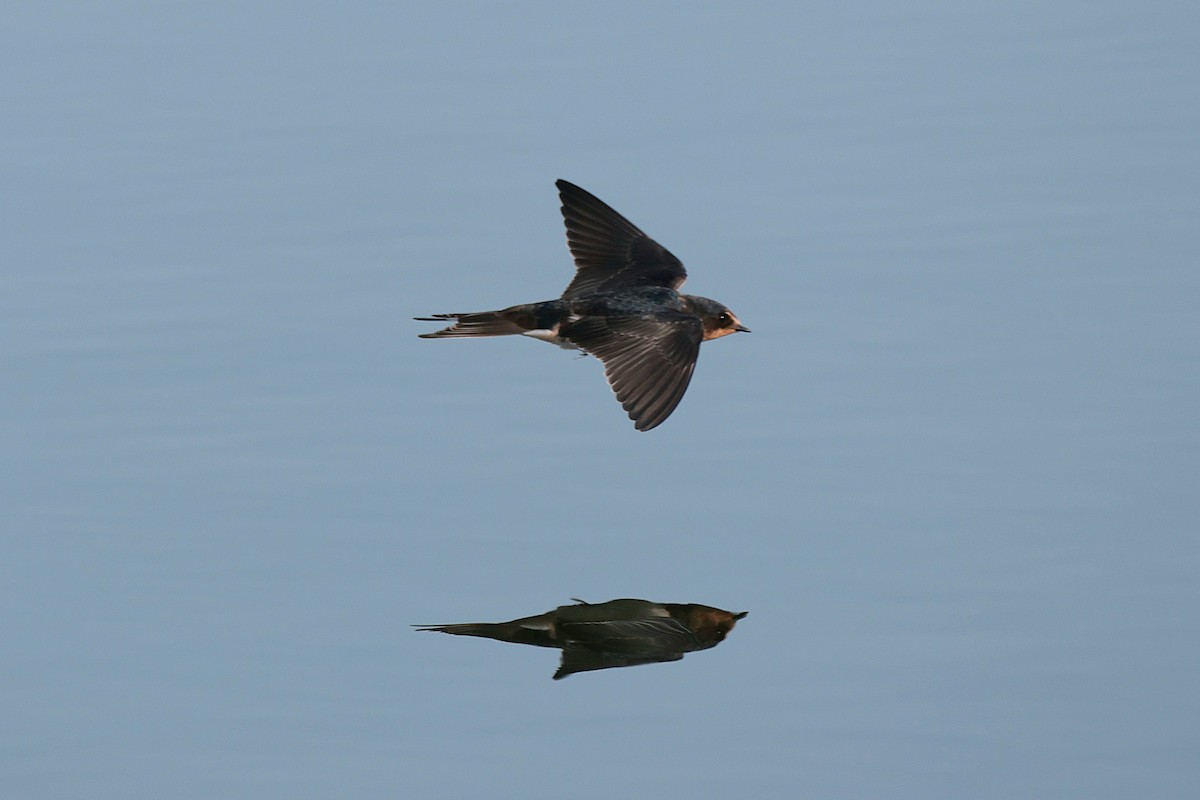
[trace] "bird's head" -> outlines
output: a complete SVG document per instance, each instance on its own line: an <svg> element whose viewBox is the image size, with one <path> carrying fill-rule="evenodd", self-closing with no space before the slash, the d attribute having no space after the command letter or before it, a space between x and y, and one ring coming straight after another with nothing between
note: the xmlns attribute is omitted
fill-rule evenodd
<svg viewBox="0 0 1200 800"><path fill-rule="evenodd" d="M702 320L704 330L703 337L705 341L722 337L737 332L750 332L750 329L744 326L733 312L721 303L706 298L695 296L688 296L692 311Z"/></svg>
<svg viewBox="0 0 1200 800"><path fill-rule="evenodd" d="M714 646L724 640L728 634L734 627L738 621L746 617L748 612L731 612L716 608L697 604L689 604L686 608L686 624L695 634L698 640L703 643L706 648Z"/></svg>

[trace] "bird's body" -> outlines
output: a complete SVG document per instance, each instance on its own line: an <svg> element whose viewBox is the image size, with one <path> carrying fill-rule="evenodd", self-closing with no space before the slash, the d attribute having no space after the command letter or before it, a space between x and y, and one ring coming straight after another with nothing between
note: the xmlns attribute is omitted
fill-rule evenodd
<svg viewBox="0 0 1200 800"><path fill-rule="evenodd" d="M700 342L747 330L730 310L714 300L677 292L686 278L686 270L677 258L592 194L561 179L559 188L569 247L577 266L576 276L559 299L513 306L496 311L440 314L418 320L455 322L451 326L421 338L457 338L522 334L594 355L603 361L610 384L638 430L648 430L662 423L677 406L688 386L698 355Z"/></svg>
<svg viewBox="0 0 1200 800"><path fill-rule="evenodd" d="M711 648L720 643L746 612L735 613L699 604L664 604L629 598L594 604L579 601L542 614L499 623L472 623L428 626L415 626L422 630L488 638L514 643L558 648L563 651L561 666L553 678L558 679L577 672L678 660L686 653Z"/></svg>

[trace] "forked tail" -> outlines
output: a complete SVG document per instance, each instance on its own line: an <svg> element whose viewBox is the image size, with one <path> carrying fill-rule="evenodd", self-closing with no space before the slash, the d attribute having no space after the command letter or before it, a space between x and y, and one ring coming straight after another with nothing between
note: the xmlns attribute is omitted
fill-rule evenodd
<svg viewBox="0 0 1200 800"><path fill-rule="evenodd" d="M473 623L438 625L419 625L414 627L422 631L430 631L487 638L514 643L550 647L557 646L552 629L543 616L500 623Z"/></svg>
<svg viewBox="0 0 1200 800"><path fill-rule="evenodd" d="M489 312L437 314L430 317L414 318L420 321L442 322L448 320L454 320L454 324L436 332L420 334L420 338L452 338L512 335L524 333L526 329L510 319L499 310Z"/></svg>

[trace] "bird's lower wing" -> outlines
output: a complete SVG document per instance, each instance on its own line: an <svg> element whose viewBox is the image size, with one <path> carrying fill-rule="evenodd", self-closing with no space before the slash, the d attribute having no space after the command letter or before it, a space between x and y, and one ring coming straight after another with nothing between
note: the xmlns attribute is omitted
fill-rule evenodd
<svg viewBox="0 0 1200 800"><path fill-rule="evenodd" d="M663 652L650 655L634 655L601 651L581 646L568 646L563 649L560 666L552 678L558 680L579 672L634 666L645 664L675 661L683 658L683 652Z"/></svg>
<svg viewBox="0 0 1200 800"><path fill-rule="evenodd" d="M611 387L639 431L649 430L659 425L672 413L685 393L694 370L703 331L699 318L672 311L662 311L653 315L630 317L585 317L564 325L560 332L563 337L602 360Z"/></svg>

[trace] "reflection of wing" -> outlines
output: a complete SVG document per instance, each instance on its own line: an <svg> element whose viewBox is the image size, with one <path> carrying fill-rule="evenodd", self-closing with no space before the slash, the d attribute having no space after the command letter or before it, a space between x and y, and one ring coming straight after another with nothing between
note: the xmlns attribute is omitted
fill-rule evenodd
<svg viewBox="0 0 1200 800"><path fill-rule="evenodd" d="M563 298L572 298L599 290L611 290L641 286L660 286L676 289L686 280L686 271L678 259L622 216L590 193L566 181L560 180L556 184L559 189L569 248L576 263L577 273L563 294Z"/></svg>
<svg viewBox="0 0 1200 800"><path fill-rule="evenodd" d="M560 623L557 630L561 639L569 640L570 646L577 645L604 652L652 656L695 650L700 644L692 631L672 617L647 617L638 619Z"/></svg>
<svg viewBox="0 0 1200 800"><path fill-rule="evenodd" d="M660 311L651 316L625 317L585 317L562 327L560 335L604 361L606 374L611 387L638 430L648 430L660 424L673 412L687 389L695 366L703 333L703 325L698 318L674 311Z"/></svg>
<svg viewBox="0 0 1200 800"><path fill-rule="evenodd" d="M662 663L683 659L683 653L674 651L650 655L633 655L593 650L587 647L571 645L563 649L561 663L553 678L557 680L579 672L625 667L654 663Z"/></svg>

